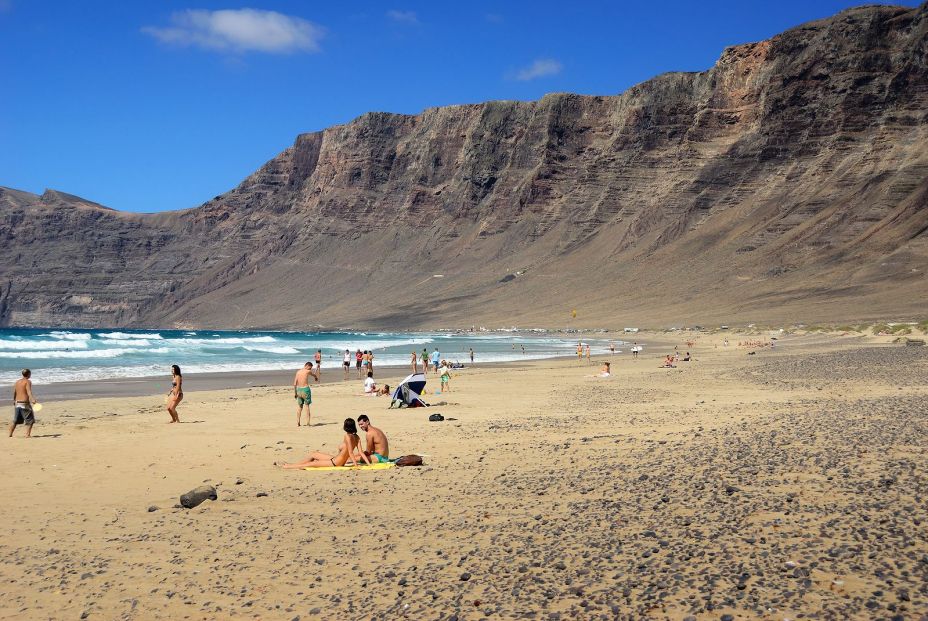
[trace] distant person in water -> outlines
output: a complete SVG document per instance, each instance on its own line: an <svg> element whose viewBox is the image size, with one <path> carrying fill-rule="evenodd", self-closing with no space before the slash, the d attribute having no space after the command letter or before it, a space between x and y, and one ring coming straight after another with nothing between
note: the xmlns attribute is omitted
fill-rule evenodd
<svg viewBox="0 0 928 621"><path fill-rule="evenodd" d="M343 429L345 433L342 444L338 447L336 456L319 451L311 453L304 461L291 464L284 463L279 466L285 469L298 469L318 467L344 466L350 459L353 465L358 466L358 456L365 464L371 464L371 459L364 453L359 451L360 441L355 421L350 418L344 420Z"/></svg>
<svg viewBox="0 0 928 621"><path fill-rule="evenodd" d="M182 374L179 366L175 364L171 366L172 374L172 387L168 395L166 406L167 410L171 417L171 423L179 423L179 416L177 412L177 407L183 399L183 390L182 386L183 380Z"/></svg>
<svg viewBox="0 0 928 621"><path fill-rule="evenodd" d="M32 392L31 369L23 369L21 372L22 378L16 381L13 387L14 417L9 429L9 437L12 437L17 425L22 424L26 425L26 433L25 437L31 437L31 432L35 421L34 412L32 406L37 402Z"/></svg>
<svg viewBox="0 0 928 621"><path fill-rule="evenodd" d="M313 364L311 361L305 363L303 367L296 372L294 380L294 396L297 406L297 426L301 426L303 409L306 413L306 426L310 426L311 416L310 406L312 402L311 390L309 384L309 377L313 375Z"/></svg>
<svg viewBox="0 0 928 621"><path fill-rule="evenodd" d="M470 356L470 362L472 366L474 363L474 352L473 348L470 348L469 354Z"/></svg>

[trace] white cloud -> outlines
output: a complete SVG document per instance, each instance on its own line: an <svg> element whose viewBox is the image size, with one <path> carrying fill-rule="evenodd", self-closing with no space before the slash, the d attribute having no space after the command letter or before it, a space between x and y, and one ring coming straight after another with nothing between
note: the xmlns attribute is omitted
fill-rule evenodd
<svg viewBox="0 0 928 621"><path fill-rule="evenodd" d="M391 10L386 13L388 17L397 22L411 24L418 24L419 22L416 12L410 11Z"/></svg>
<svg viewBox="0 0 928 621"><path fill-rule="evenodd" d="M539 59L534 61L531 65L518 71L515 76L515 79L521 81L527 81L547 76L559 74L564 66L559 61L552 59Z"/></svg>
<svg viewBox="0 0 928 621"><path fill-rule="evenodd" d="M288 53L300 51L317 52L320 48L319 43L324 34L323 28L307 20L271 11L247 9L233 10L188 10L171 14L171 26L165 27L146 26L141 30L163 43L184 46L196 46L213 50L241 52L255 51L270 53Z"/></svg>

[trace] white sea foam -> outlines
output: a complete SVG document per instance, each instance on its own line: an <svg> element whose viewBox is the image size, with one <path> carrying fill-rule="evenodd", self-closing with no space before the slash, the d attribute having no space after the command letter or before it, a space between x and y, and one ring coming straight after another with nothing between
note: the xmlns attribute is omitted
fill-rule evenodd
<svg viewBox="0 0 928 621"><path fill-rule="evenodd" d="M197 345L203 345L207 346L216 345L243 345L247 343L270 343L278 341L274 337L266 336L258 337L231 337L209 338L183 338L169 339L170 344Z"/></svg>
<svg viewBox="0 0 928 621"><path fill-rule="evenodd" d="M172 350L168 348L156 348L143 350L128 348L108 348L95 350L86 349L75 351L49 350L31 351L0 352L0 356L8 358L29 359L100 359L121 356L126 354L153 353L167 353Z"/></svg>
<svg viewBox="0 0 928 621"><path fill-rule="evenodd" d="M108 338L103 340L104 344L108 346L113 345L129 347L147 347L151 345L150 341L146 339L136 339L134 338L130 339Z"/></svg>
<svg viewBox="0 0 928 621"><path fill-rule="evenodd" d="M297 354L302 353L298 349L288 346L246 346L243 348L249 351L258 352L280 354Z"/></svg>
<svg viewBox="0 0 928 621"><path fill-rule="evenodd" d="M53 331L48 334L38 335L41 337L48 337L66 340L84 341L89 340L93 337L89 334L85 333L76 333L65 331Z"/></svg>
<svg viewBox="0 0 928 621"><path fill-rule="evenodd" d="M357 343L337 345L327 345L322 349L342 352L346 349L353 352L358 349L374 351L391 347L399 347L413 345L419 345L432 343L433 339L429 337L411 337L406 339L386 340L377 341L361 340Z"/></svg>
<svg viewBox="0 0 928 621"><path fill-rule="evenodd" d="M156 333L146 334L138 334L119 332L112 332L108 333L100 333L99 336L101 339L116 340L162 340L163 338L160 334Z"/></svg>
<svg viewBox="0 0 928 621"><path fill-rule="evenodd" d="M86 349L88 346L86 341L47 341L25 340L14 340L0 339L0 356L4 355L6 351L40 350Z"/></svg>

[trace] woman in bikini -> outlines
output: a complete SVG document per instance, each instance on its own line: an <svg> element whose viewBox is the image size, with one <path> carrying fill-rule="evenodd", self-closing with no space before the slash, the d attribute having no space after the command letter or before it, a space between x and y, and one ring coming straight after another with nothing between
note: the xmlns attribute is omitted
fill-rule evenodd
<svg viewBox="0 0 928 621"><path fill-rule="evenodd" d="M283 469L299 469L317 467L337 467L344 466L350 459L354 467L358 465L355 455L359 453L364 463L371 464L370 458L364 453L359 451L360 440L354 419L348 417L344 422L343 429L345 433L342 444L339 446L337 455L333 456L329 454L317 451L312 453L307 459L301 462L292 464L279 464Z"/></svg>
<svg viewBox="0 0 928 621"><path fill-rule="evenodd" d="M171 417L171 423L179 423L179 417L176 408L183 399L183 393L182 384L183 380L180 368L177 364L171 366L172 372L172 388L168 395L166 402L167 410Z"/></svg>

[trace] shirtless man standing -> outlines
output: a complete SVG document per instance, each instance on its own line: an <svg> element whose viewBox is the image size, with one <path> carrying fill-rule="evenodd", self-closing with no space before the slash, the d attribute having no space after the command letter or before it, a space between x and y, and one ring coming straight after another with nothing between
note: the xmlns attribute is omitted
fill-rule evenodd
<svg viewBox="0 0 928 621"><path fill-rule="evenodd" d="M312 370L313 366L313 362L306 362L303 368L297 371L294 380L294 398L296 399L298 411L297 425L301 426L302 412L305 407L307 418L306 426L309 426L311 417L310 405L312 401L311 390L309 384L309 378L314 375Z"/></svg>
<svg viewBox="0 0 928 621"><path fill-rule="evenodd" d="M383 431L378 428L372 426L367 415L363 414L357 418L358 426L366 433L366 450L363 452L369 457L372 462L385 462L389 461L389 447L387 439Z"/></svg>
<svg viewBox="0 0 928 621"><path fill-rule="evenodd" d="M32 428L35 421L32 405L37 402L32 392L31 371L28 369L22 369L22 377L14 385L13 391L14 411L14 417L9 429L9 437L12 437L16 426L21 423L26 425L26 437L31 437Z"/></svg>

